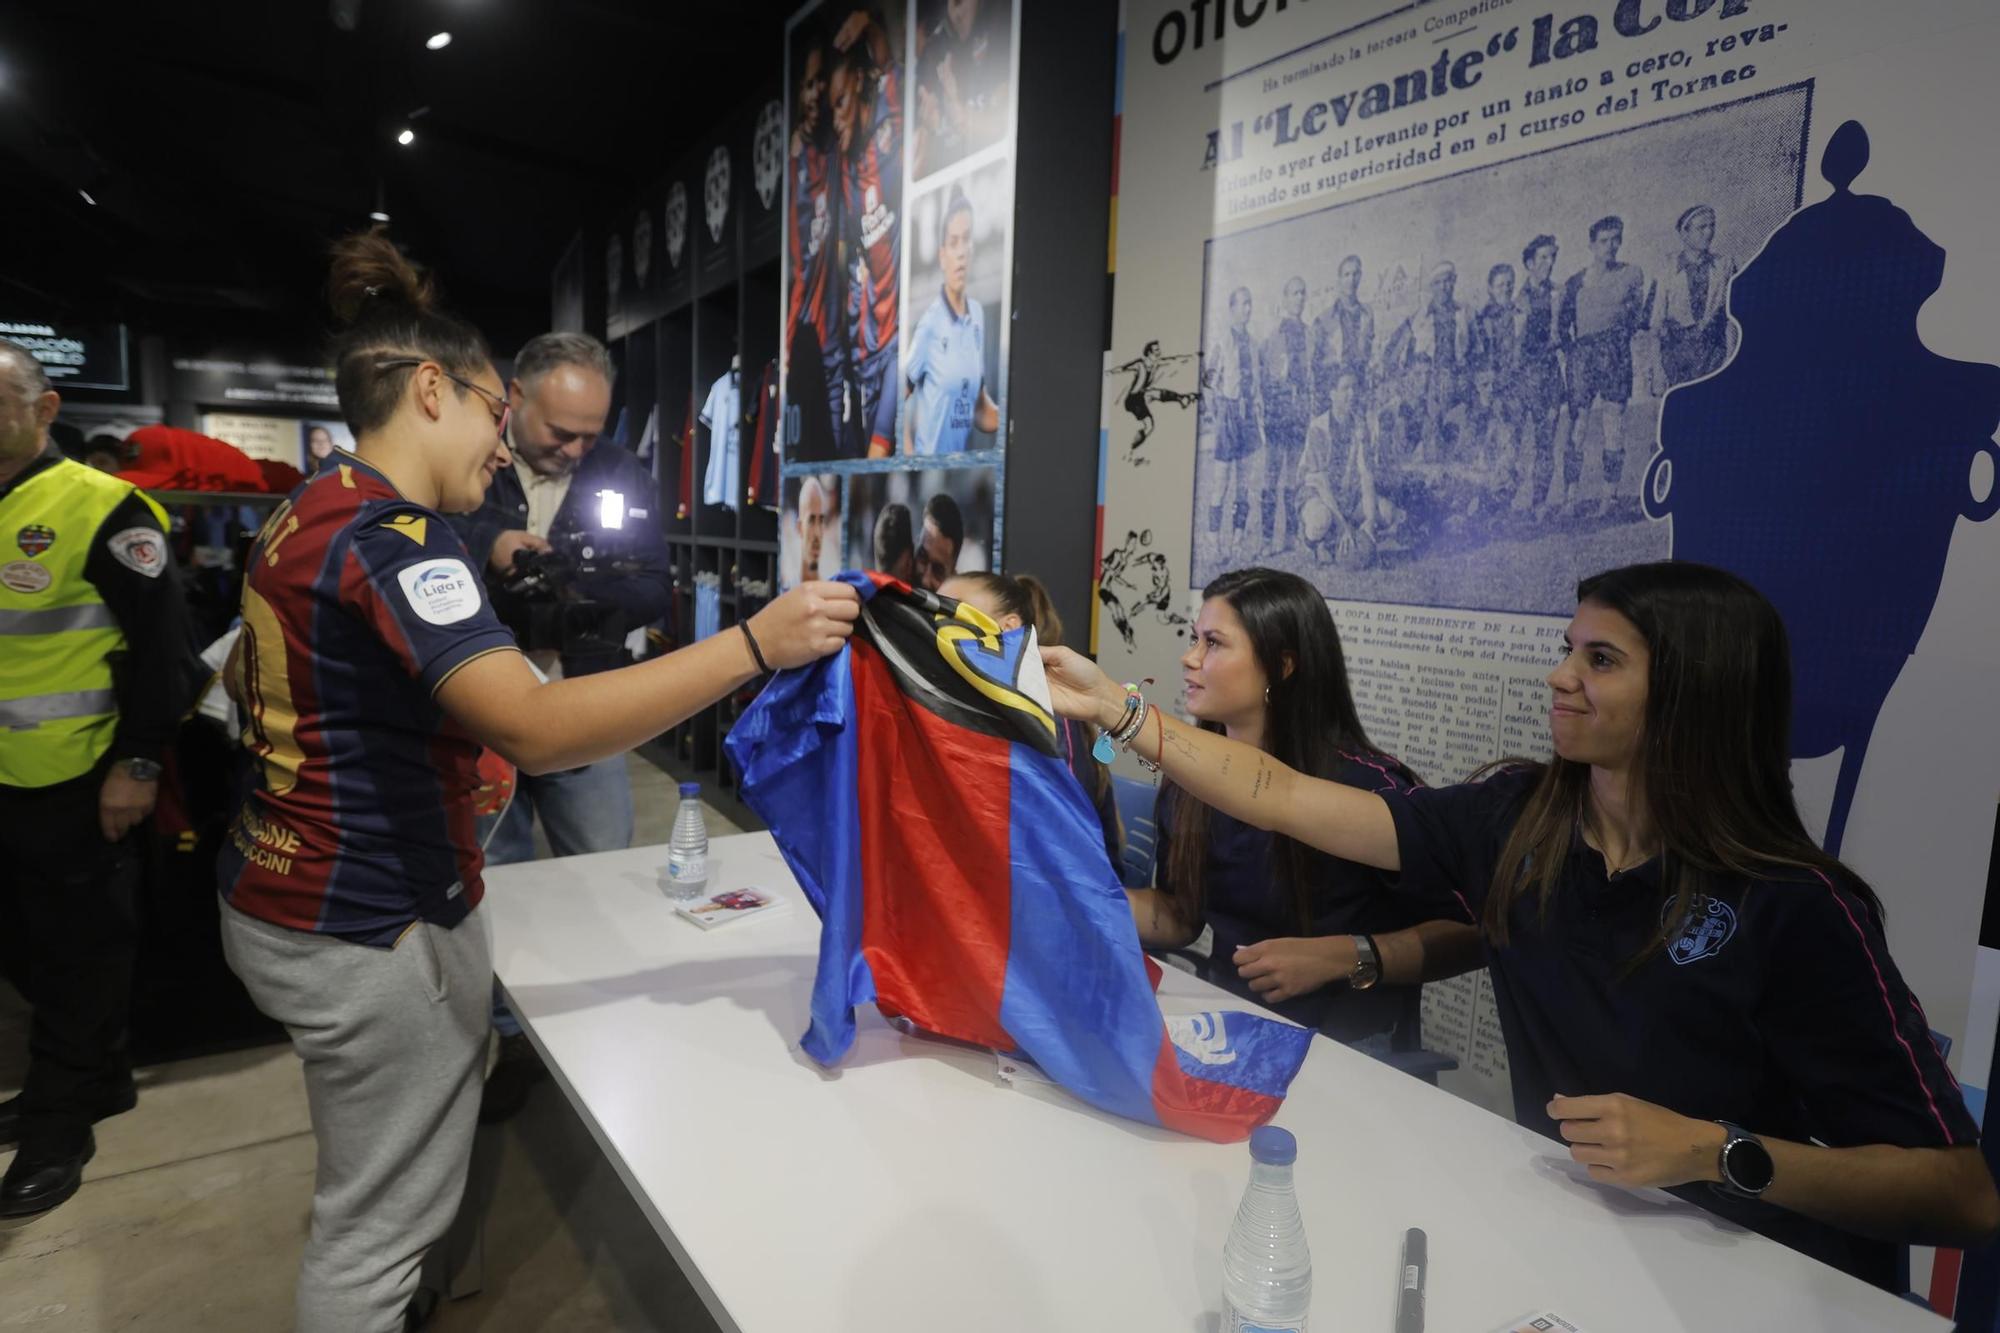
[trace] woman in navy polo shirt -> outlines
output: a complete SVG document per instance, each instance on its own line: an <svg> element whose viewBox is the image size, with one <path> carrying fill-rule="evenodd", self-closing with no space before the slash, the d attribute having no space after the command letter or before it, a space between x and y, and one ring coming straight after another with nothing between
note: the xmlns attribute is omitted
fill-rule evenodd
<svg viewBox="0 0 2000 1333"><path fill-rule="evenodd" d="M1216 983L1338 1039L1384 1053L1398 1029L1414 1038L1420 982L1478 966L1478 933L1416 899L1389 893L1388 877L1371 867L1321 854L1303 841L1263 830L1213 809L1170 781L1159 802L1155 888L1129 891L1142 941L1152 947L1179 948L1211 933L1206 974ZM1339 636L1323 597L1304 578L1265 567L1223 573L1207 586L1182 664L1188 713L1206 730L1265 751L1287 767L1368 792L1407 792L1417 780L1396 758L1370 744L1351 697Z"/></svg>
<svg viewBox="0 0 2000 1333"><path fill-rule="evenodd" d="M1662 1187L1878 1285L1893 1286L1896 1242L1975 1243L2000 1232L2000 1203L1959 1092L1885 946L1879 900L1861 879L1812 843L1797 814L1788 780L1789 656L1783 623L1765 598L1732 574L1687 562L1664 562L1617 569L1582 582L1563 659L1550 674L1553 760L1507 767L1480 783L1383 795L1305 777L1264 754L1136 707L1144 725L1131 729L1125 694L1085 660L1057 649L1045 655L1058 710L1097 721L1210 805L1338 856L1400 873L1399 890L1481 923L1509 1052L1518 1121L1564 1141L1594 1179L1633 1188Z"/></svg>

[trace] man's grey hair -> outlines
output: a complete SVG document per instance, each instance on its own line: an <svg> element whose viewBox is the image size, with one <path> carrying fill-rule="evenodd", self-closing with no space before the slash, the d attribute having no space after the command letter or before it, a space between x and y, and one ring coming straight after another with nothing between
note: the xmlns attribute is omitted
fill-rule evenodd
<svg viewBox="0 0 2000 1333"><path fill-rule="evenodd" d="M43 367L29 349L10 339L0 338L0 364L23 397L31 399L51 391L53 387Z"/></svg>
<svg viewBox="0 0 2000 1333"><path fill-rule="evenodd" d="M548 332L532 338L518 353L513 366L513 377L525 388L531 388L544 374L563 366L574 366L600 374L608 384L615 382L616 369L609 351L603 343L589 335L571 332Z"/></svg>

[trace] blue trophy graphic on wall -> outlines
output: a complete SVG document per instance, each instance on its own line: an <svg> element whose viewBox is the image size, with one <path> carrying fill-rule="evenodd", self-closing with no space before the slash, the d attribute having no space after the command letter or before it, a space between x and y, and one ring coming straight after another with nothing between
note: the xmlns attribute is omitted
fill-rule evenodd
<svg viewBox="0 0 2000 1333"><path fill-rule="evenodd" d="M1673 389L1665 399L1659 429L1662 448L1647 473L1644 498L1649 516L1673 518L1672 556L1727 568L1752 582L1774 602L1789 628L1796 686L1791 750L1799 759L1843 751L1824 846L1837 854L1876 717L1924 630L1937 596L1957 519L1984 520L2000 509L2000 451L1991 438L2000 418L2000 367L1950 360L1926 349L1917 332L1918 311L1940 287L1946 256L1899 206L1849 189L1869 160L1867 133L1852 120L1833 133L1820 164L1834 195L1791 216L1735 279L1728 298L1742 341L1731 361L1709 377ZM1981 452L1995 463L1995 477L1983 499L1973 489L1972 464Z"/></svg>

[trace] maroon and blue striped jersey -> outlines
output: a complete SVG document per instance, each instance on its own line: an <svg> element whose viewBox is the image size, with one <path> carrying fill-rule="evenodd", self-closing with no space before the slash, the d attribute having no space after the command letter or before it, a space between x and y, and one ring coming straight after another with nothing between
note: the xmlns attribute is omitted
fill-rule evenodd
<svg viewBox="0 0 2000 1333"><path fill-rule="evenodd" d="M896 347L898 335L903 136L899 71L893 63L879 74L868 137L841 158L842 188L850 262L848 305L850 341L855 357L865 358Z"/></svg>
<svg viewBox="0 0 2000 1333"><path fill-rule="evenodd" d="M219 859L218 875L223 896L238 910L271 923L388 947L416 920L452 927L480 900L482 861L472 808L480 746L445 715L434 696L444 679L476 656L516 648L512 634L498 621L463 543L441 515L402 497L385 476L354 455L339 453L271 515L251 548L243 596L242 634L231 667L246 719L242 740L254 759L254 779Z"/></svg>

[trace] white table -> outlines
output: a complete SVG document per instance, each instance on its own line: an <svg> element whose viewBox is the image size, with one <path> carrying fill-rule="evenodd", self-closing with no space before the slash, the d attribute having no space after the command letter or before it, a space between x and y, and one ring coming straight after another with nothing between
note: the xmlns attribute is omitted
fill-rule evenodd
<svg viewBox="0 0 2000 1333"><path fill-rule="evenodd" d="M712 844L710 891L755 886L791 899L787 913L707 932L674 916L661 891L664 847L496 867L485 878L497 973L534 1044L722 1328L749 1333L1084 1330L1208 1333L1218 1325L1221 1248L1249 1169L1245 1146L1209 1144L1098 1113L1057 1090L1001 1083L991 1055L901 1033L864 1009L857 1044L837 1073L824 1073L801 1053L819 926L767 833L721 839ZM1947 1329L1947 1321L1662 1194L1635 1195L1587 1181L1556 1144L1330 1041L1317 1040L1277 1120L1300 1138L1297 1182L1315 1264L1314 1333L1384 1333L1393 1327L1398 1251L1405 1227L1422 1226L1430 1235L1429 1330L1482 1333L1525 1311L1550 1305L1593 1333L1712 1329L1800 1330ZM1172 1010L1243 1006L1193 977L1168 969L1162 1003Z"/></svg>

